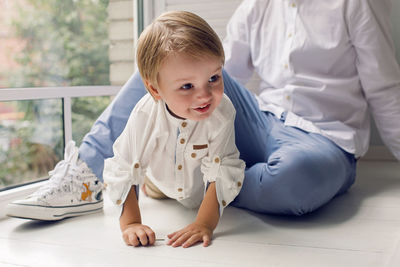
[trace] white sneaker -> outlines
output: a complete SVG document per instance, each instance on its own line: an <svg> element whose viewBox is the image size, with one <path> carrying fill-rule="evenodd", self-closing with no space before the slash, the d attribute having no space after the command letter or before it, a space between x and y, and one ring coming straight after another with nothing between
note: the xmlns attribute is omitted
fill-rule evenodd
<svg viewBox="0 0 400 267"><path fill-rule="evenodd" d="M6 214L11 217L41 220L60 220L64 218L78 216L102 211L103 205L103 200L102 193L103 185L88 167L85 162L78 159L78 149L75 145L75 141L70 141L65 148L64 160L60 161L56 166L54 170L49 172L50 177L47 183L41 187L34 193L30 195L25 199L15 201L7 205Z"/></svg>

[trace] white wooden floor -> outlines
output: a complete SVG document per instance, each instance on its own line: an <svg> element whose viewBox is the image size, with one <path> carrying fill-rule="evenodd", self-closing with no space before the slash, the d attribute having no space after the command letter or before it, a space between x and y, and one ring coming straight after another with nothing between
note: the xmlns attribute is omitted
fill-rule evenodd
<svg viewBox="0 0 400 267"><path fill-rule="evenodd" d="M8 218L0 221L0 266L164 266L308 266L363 266L400 266L400 164L395 162L373 162L361 161L359 165L359 169L356 183L348 193L335 199L328 205L309 215L301 217L285 217L261 215L230 207L226 209L217 229L211 246L205 249L200 245L186 249L168 247L163 241L157 242L155 246L135 248L125 246L121 239L118 223L118 210L107 201L102 213L51 223ZM159 238L189 223L194 219L196 212L184 208L172 200L158 201L141 197L141 205L144 222L152 227Z"/></svg>

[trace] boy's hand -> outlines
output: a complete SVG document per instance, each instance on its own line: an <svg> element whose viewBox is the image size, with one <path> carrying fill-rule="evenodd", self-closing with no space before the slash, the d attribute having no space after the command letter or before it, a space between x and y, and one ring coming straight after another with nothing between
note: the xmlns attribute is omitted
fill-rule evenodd
<svg viewBox="0 0 400 267"><path fill-rule="evenodd" d="M145 225L143 225L139 223L135 223L127 226L126 227L122 232L123 239L128 246L134 246L136 247L142 245L142 246L153 245L155 242L155 234L153 230L149 227Z"/></svg>
<svg viewBox="0 0 400 267"><path fill-rule="evenodd" d="M213 231L207 227L201 224L195 222L178 231L168 235L169 240L167 244L176 247L181 246L185 248L189 247L197 243L202 241L205 248L210 244L212 236Z"/></svg>

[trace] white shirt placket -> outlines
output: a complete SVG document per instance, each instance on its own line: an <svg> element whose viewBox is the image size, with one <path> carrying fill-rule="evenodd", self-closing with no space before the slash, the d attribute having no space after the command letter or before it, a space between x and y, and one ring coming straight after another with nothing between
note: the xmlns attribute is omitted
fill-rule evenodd
<svg viewBox="0 0 400 267"><path fill-rule="evenodd" d="M291 76L292 71L291 73L290 59L289 57L291 52L293 48L293 43L296 26L296 19L298 11L298 9L297 5L295 1L288 1L287 3L290 7L285 13L285 17L286 31L283 37L283 40L281 40L284 46L282 61L282 68L283 66L285 76Z"/></svg>
<svg viewBox="0 0 400 267"><path fill-rule="evenodd" d="M282 73L283 79L290 79L293 75L293 69L291 65L290 58L291 53L295 46L296 22L298 11L298 7L296 1L292 0L287 1L287 5L289 5L289 9L287 11L285 18L286 25L287 25L285 34L283 37L282 44L283 42L284 46L282 61L283 59L282 65L283 69ZM286 89L283 95L283 106L285 109L290 111L292 108L292 103L291 88L284 88Z"/></svg>
<svg viewBox="0 0 400 267"><path fill-rule="evenodd" d="M175 165L176 181L175 188L176 186L177 199L180 200L184 199L186 197L185 194L186 190L185 189L185 182L184 184L185 172L186 168L185 167L185 152L189 134L188 133L188 124L185 120L180 124L179 129L179 133L177 139L176 149L176 153L175 157L176 157Z"/></svg>

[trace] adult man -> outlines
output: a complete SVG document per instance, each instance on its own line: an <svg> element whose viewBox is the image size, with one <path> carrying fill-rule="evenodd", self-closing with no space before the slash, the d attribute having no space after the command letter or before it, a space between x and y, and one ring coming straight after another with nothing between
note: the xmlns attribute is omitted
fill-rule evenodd
<svg viewBox="0 0 400 267"><path fill-rule="evenodd" d="M346 191L355 180L356 159L367 152L369 137L369 110L374 116L383 139L396 157L400 160L400 69L395 59L389 24L390 0L340 0L336 1L264 0L245 0L238 8L228 24L227 36L224 43L226 62L224 75L225 91L237 110L235 125L237 146L247 166L242 190L232 205L264 213L292 214L299 215L312 211L325 204L336 195ZM87 164L97 177L101 177L104 159L112 155L112 144L123 129L130 112L145 92L140 78L136 73L127 83L114 101L101 116L85 139L79 150L79 158ZM8 205L8 215L21 216L16 210L21 206L26 218L47 219L36 216L37 210L44 207L46 213L51 217L55 207L47 198L69 180L79 181L67 175L53 181L51 189L42 190L32 197ZM256 98L231 78L228 73L243 85L249 78L254 70L261 77L260 94ZM69 203L64 203L70 213L76 208ZM73 190L66 190L64 196L72 195ZM83 170L89 169L81 164ZM76 165L76 161L69 164Z"/></svg>

